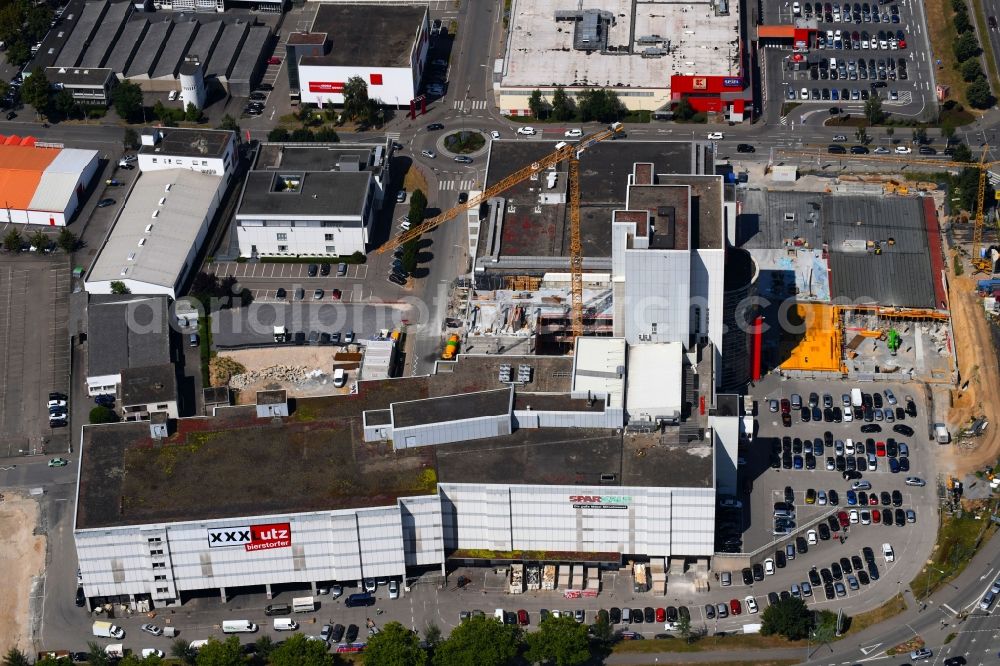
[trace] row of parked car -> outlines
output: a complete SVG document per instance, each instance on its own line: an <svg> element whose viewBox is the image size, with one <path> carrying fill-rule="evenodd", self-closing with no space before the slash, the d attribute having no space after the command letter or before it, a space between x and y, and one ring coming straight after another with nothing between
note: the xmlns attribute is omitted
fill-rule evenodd
<svg viewBox="0 0 1000 666"><path fill-rule="evenodd" d="M792 8L794 16L803 16L808 19L812 18L814 14L818 22L826 22L831 23L840 22L860 24L865 23L900 23L899 7L893 4L880 9L876 3L844 3L843 7L838 3L803 2L805 3L794 2Z"/></svg>
<svg viewBox="0 0 1000 666"><path fill-rule="evenodd" d="M52 428L65 427L68 421L67 398L65 394L58 392L50 392L47 403L49 418L49 426Z"/></svg>

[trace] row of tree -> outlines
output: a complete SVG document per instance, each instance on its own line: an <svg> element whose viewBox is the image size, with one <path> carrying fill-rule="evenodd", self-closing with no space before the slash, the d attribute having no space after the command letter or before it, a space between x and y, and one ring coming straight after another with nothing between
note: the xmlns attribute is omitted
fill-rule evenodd
<svg viewBox="0 0 1000 666"><path fill-rule="evenodd" d="M53 17L52 9L45 3L37 3L30 0L6 0L0 4L0 40L6 44L6 57L8 62L19 67L31 59L31 45L41 41L50 28Z"/></svg>
<svg viewBox="0 0 1000 666"><path fill-rule="evenodd" d="M19 252L29 246L41 251L49 249L53 246L57 246L67 253L73 252L78 243L77 236L64 226L54 240L42 231L36 231L26 237L16 228L9 231L3 238L3 248L10 252Z"/></svg>
<svg viewBox="0 0 1000 666"><path fill-rule="evenodd" d="M954 12L953 23L959 36L953 44L953 49L962 77L969 85L966 90L966 97L970 105L976 108L983 109L988 108L994 104L995 100L991 92L988 81L982 69L979 59L982 50L976 35L973 24L969 17L966 0L951 0L952 8Z"/></svg>
<svg viewBox="0 0 1000 666"><path fill-rule="evenodd" d="M585 89L576 93L575 100L570 98L563 86L557 86L550 100L545 100L539 88L532 91L528 101L529 109L534 117L542 120L551 118L556 121L578 121L582 122L595 121L608 123L621 120L626 115L626 109L615 91L601 88Z"/></svg>
<svg viewBox="0 0 1000 666"><path fill-rule="evenodd" d="M48 118L59 119L83 117L85 113L84 107L76 102L69 91L64 89L56 90L47 78L44 70L40 69L27 76L21 87L21 97L23 101L33 107L38 114ZM111 100L116 111L121 118L129 122L140 122L143 118L143 93L138 85L129 81L122 81L113 88Z"/></svg>

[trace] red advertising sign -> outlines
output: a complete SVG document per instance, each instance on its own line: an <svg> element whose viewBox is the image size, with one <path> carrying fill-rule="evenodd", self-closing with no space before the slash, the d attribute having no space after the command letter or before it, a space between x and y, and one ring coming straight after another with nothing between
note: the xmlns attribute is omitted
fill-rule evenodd
<svg viewBox="0 0 1000 666"><path fill-rule="evenodd" d="M310 92L317 93L343 93L344 82L314 82L310 81L308 85Z"/></svg>

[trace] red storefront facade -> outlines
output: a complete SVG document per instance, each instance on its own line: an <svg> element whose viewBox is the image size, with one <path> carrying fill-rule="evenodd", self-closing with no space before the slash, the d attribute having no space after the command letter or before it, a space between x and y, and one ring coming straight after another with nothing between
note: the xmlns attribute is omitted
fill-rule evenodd
<svg viewBox="0 0 1000 666"><path fill-rule="evenodd" d="M749 93L744 78L739 76L706 76L672 75L671 80L671 100L675 102L685 97L696 111L723 113L740 116L750 104Z"/></svg>

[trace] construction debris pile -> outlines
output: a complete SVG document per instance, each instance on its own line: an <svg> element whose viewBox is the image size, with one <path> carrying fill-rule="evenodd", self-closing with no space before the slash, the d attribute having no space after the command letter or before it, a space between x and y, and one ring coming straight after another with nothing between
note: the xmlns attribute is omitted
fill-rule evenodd
<svg viewBox="0 0 1000 666"><path fill-rule="evenodd" d="M257 370L252 370L242 374L233 375L230 379L229 387L240 391L263 381L274 381L282 384L301 385L311 382L325 383L333 378L321 369L284 365L277 365Z"/></svg>

